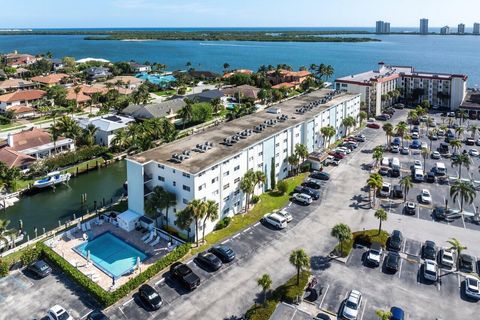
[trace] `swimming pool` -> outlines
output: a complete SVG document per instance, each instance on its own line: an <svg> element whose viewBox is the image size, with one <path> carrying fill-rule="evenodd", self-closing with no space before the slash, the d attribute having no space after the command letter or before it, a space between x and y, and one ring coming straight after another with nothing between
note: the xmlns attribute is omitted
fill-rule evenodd
<svg viewBox="0 0 480 320"><path fill-rule="evenodd" d="M135 75L137 78L148 81L154 84L161 85L167 85L172 82L176 81L176 78L172 75L164 75L152 74L144 73L140 73Z"/></svg>
<svg viewBox="0 0 480 320"><path fill-rule="evenodd" d="M90 259L94 265L110 276L113 277L118 278L132 270L136 266L137 256L142 261L148 258L147 254L130 245L110 232L106 232L89 241L82 244L74 248L74 250L85 258L87 258L88 250L90 253Z"/></svg>

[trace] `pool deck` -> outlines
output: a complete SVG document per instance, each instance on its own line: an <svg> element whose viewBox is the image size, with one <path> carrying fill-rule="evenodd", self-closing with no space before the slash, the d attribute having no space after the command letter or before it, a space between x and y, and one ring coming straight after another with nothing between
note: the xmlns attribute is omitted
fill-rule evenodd
<svg viewBox="0 0 480 320"><path fill-rule="evenodd" d="M146 234L135 230L128 232L119 227L107 222L97 226L94 220L90 220L91 230L87 231L90 237L94 238L106 232L110 232L129 244L142 251L148 255L147 259L140 263L140 269L115 280L115 285L113 285L113 281L111 277L98 268L92 263L72 249L85 242L83 238L84 231L80 230L76 227L70 230L70 237L65 233L62 237L51 242L52 249L73 265L80 271L86 275L107 291L113 291L126 282L137 275L158 260L168 253L168 242L162 239L158 244L153 247L145 243L140 239Z"/></svg>

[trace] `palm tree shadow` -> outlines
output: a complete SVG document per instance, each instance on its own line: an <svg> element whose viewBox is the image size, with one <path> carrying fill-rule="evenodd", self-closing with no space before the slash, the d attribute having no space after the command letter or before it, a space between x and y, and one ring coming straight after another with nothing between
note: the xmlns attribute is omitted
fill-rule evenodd
<svg viewBox="0 0 480 320"><path fill-rule="evenodd" d="M331 262L333 259L332 257L326 256L312 256L310 259L310 265L312 270L317 270L322 271L327 269L331 267Z"/></svg>

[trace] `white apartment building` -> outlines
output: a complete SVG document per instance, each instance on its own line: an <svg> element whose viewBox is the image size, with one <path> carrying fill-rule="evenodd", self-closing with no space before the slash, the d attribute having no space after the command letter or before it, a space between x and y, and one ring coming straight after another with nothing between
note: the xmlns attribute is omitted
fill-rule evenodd
<svg viewBox="0 0 480 320"><path fill-rule="evenodd" d="M245 211L245 196L240 189L240 180L249 169L263 171L267 178L266 184L258 186L254 193L258 195L270 187L270 177L273 169L277 181L286 178L290 169L287 159L294 151L295 145L304 143L310 152L322 148L325 143L319 129L329 125L337 129L337 135L332 141L344 135L346 129L341 123L345 117L352 116L358 119L360 108L360 94L342 93L324 89L286 101L266 110L231 121L205 131L150 150L134 156L127 158L128 198L129 210L144 216L145 200L155 186L160 186L176 195L178 204L170 210L168 225L175 227L176 213L185 208L192 199L213 200L219 204L219 219ZM207 221L205 233L209 234L218 221ZM194 224L189 231L177 230L185 235L194 237ZM165 224L165 215L160 223Z"/></svg>
<svg viewBox="0 0 480 320"><path fill-rule="evenodd" d="M450 34L450 30L449 26L445 26L441 28L440 33L442 35L446 35Z"/></svg>
<svg viewBox="0 0 480 320"><path fill-rule="evenodd" d="M465 24L461 23L459 25L458 23L457 33L460 34L465 34Z"/></svg>
<svg viewBox="0 0 480 320"><path fill-rule="evenodd" d="M361 100L364 104L370 115L378 115L382 113L382 95L387 93L396 89L400 91L402 98L409 103L418 103L424 100L428 100L432 106L436 106L452 110L456 110L464 100L466 93L468 76L459 74L448 74L416 71L414 67L406 66L389 66L380 61L378 70L368 71L360 74L343 77L335 80L335 88L338 90L345 90L351 93L357 93L361 94Z"/></svg>
<svg viewBox="0 0 480 320"><path fill-rule="evenodd" d="M480 23L474 23L473 28L473 34L478 35L480 34Z"/></svg>

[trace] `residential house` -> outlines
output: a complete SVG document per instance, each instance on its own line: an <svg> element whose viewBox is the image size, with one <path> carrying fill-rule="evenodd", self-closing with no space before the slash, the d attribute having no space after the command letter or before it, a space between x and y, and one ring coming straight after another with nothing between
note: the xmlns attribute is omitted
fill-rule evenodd
<svg viewBox="0 0 480 320"><path fill-rule="evenodd" d="M37 60L38 59L34 56L29 54L21 54L16 52L12 53L11 53L4 55L3 60L4 58L5 64L8 66L15 67L27 66L32 64L36 62Z"/></svg>
<svg viewBox="0 0 480 320"><path fill-rule="evenodd" d="M94 93L99 93L102 95L106 94L109 90L102 84L98 84L94 85L82 85L78 86L80 90L77 95L75 91L75 87L71 87L67 89L67 95L66 99L70 101L76 101L80 105L85 105L89 101Z"/></svg>
<svg viewBox="0 0 480 320"><path fill-rule="evenodd" d="M203 80L213 80L221 77L220 76L220 75L210 71L201 71L191 70L187 73L193 78Z"/></svg>
<svg viewBox="0 0 480 320"><path fill-rule="evenodd" d="M309 77L312 75L309 71L304 70L300 71L292 71L280 69L281 70L274 70L267 72L267 76L271 83L274 85L286 83L291 83L298 87L302 83Z"/></svg>
<svg viewBox="0 0 480 320"><path fill-rule="evenodd" d="M249 75L253 74L253 71L248 69L238 69L224 74L223 77L225 79L227 79L236 74L244 74Z"/></svg>
<svg viewBox="0 0 480 320"><path fill-rule="evenodd" d="M131 105L124 109L122 113L141 120L147 119L158 118L162 118L164 117L168 119L172 122L176 121L177 114L186 104L182 98L176 98L178 99L167 100L160 103L156 103L143 105Z"/></svg>
<svg viewBox="0 0 480 320"><path fill-rule="evenodd" d="M241 85L241 86L226 88L222 90L225 96L231 97L236 99L244 97L244 98L248 98L256 102L259 101L258 96L259 91L260 93L260 89L256 87L248 85Z"/></svg>
<svg viewBox="0 0 480 320"><path fill-rule="evenodd" d="M137 89L143 82L143 80L133 76L117 76L105 82L114 85L114 89L115 88L119 87L128 89L133 90ZM116 84L120 82L124 83L120 86L116 86L118 85Z"/></svg>
<svg viewBox="0 0 480 320"><path fill-rule="evenodd" d="M30 79L33 81L39 83L45 87L49 88L59 84L63 82L65 79L69 77L67 74L62 73L58 73L56 74L51 74L44 76L37 76Z"/></svg>
<svg viewBox="0 0 480 320"><path fill-rule="evenodd" d="M151 66L137 63L138 62L131 61L129 63L131 67L135 73L147 73L152 71Z"/></svg>
<svg viewBox="0 0 480 320"><path fill-rule="evenodd" d="M46 94L46 92L42 90L20 90L14 92L8 93L0 96L0 110L4 112L10 110L16 113L16 117L25 117L25 113L29 114L30 113L34 112L33 108L36 102L41 101Z"/></svg>
<svg viewBox="0 0 480 320"><path fill-rule="evenodd" d="M0 81L0 93L15 91L20 90L30 90L36 88L38 85L34 82L22 79L7 79L3 81Z"/></svg>
<svg viewBox="0 0 480 320"><path fill-rule="evenodd" d="M215 99L218 99L225 100L225 95L223 91L216 89L212 90L208 90L198 93L188 95L182 98L184 98L189 99L196 102L211 102ZM177 95L173 97L175 98L179 98L182 96Z"/></svg>
<svg viewBox="0 0 480 320"><path fill-rule="evenodd" d="M65 66L62 59L48 59L48 61L52 63L52 68L55 72L64 68Z"/></svg>
<svg viewBox="0 0 480 320"><path fill-rule="evenodd" d="M21 170L28 169L37 159L33 157L25 154L20 153L16 151L13 148L6 146L0 148L0 162L1 162L10 169L15 167Z"/></svg>
<svg viewBox="0 0 480 320"><path fill-rule="evenodd" d="M74 140L62 137L58 137L56 141L53 141L51 135L47 132L37 128L33 127L17 133L9 133L6 140L0 144L0 148L10 148L6 150L8 151L12 150L24 156L29 156L35 159L41 159L49 157L62 152L72 151L75 150Z"/></svg>
<svg viewBox="0 0 480 320"><path fill-rule="evenodd" d="M76 121L78 122L79 126L85 129L90 125L94 125L97 129L95 136L95 141L98 145L110 147L112 141L119 130L126 128L128 124L135 121L133 118L125 117L117 115L106 115L99 117L92 117L94 118L85 117L77 118Z"/></svg>
<svg viewBox="0 0 480 320"><path fill-rule="evenodd" d="M92 81L95 80L105 79L112 75L108 68L100 67L93 67L89 68L84 71L88 80Z"/></svg>

